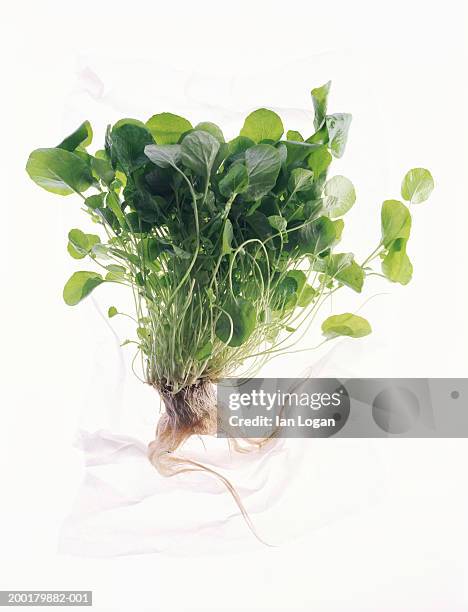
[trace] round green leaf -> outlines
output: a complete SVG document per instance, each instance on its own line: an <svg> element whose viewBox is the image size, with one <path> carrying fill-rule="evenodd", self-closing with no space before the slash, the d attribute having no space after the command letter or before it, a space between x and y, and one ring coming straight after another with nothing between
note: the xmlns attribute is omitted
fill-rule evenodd
<svg viewBox="0 0 468 612"><path fill-rule="evenodd" d="M297 289L297 293L301 292L305 284L307 279L305 274L303 271L299 270L291 270L287 272L286 277L294 279L296 283Z"/></svg>
<svg viewBox="0 0 468 612"><path fill-rule="evenodd" d="M115 178L115 173L110 162L107 158L91 157L91 166L93 171L98 179L102 180L107 186L111 185Z"/></svg>
<svg viewBox="0 0 468 612"><path fill-rule="evenodd" d="M86 256L93 248L97 244L101 242L99 236L92 234L86 234L78 229L71 229L68 235L69 243L67 248L70 255L76 259L80 259Z"/></svg>
<svg viewBox="0 0 468 612"><path fill-rule="evenodd" d="M360 293L362 290L363 285L365 276L363 268L353 260L349 265L338 271L335 275L336 280L352 289L357 292Z"/></svg>
<svg viewBox="0 0 468 612"><path fill-rule="evenodd" d="M265 108L261 108L248 115L241 130L240 135L251 139L256 143L266 140L273 141L279 140L283 134L284 130L281 118L274 112Z"/></svg>
<svg viewBox="0 0 468 612"><path fill-rule="evenodd" d="M304 139L300 133L300 132L293 130L288 130L286 136L286 137L288 141L297 142L302 142L305 140Z"/></svg>
<svg viewBox="0 0 468 612"><path fill-rule="evenodd" d="M70 241L67 246L67 250L70 256L75 259L82 259L86 257L86 253L83 253L83 252L76 249Z"/></svg>
<svg viewBox="0 0 468 612"><path fill-rule="evenodd" d="M216 336L223 342L232 347L236 347L242 345L250 336L254 330L256 325L256 311L250 302L242 298L237 298L224 308L227 314L223 312L217 322L216 329Z"/></svg>
<svg viewBox="0 0 468 612"><path fill-rule="evenodd" d="M307 143L309 142L298 142L288 140L283 142L279 145L286 148L286 164L289 166L293 166L301 162L307 158L310 154L312 152L318 149L322 145Z"/></svg>
<svg viewBox="0 0 468 612"><path fill-rule="evenodd" d="M387 200L383 202L381 213L381 221L382 243L387 249L393 241L399 238L409 239L411 227L411 216L407 207L401 202L394 200Z"/></svg>
<svg viewBox="0 0 468 612"><path fill-rule="evenodd" d="M184 133L192 129L191 123L186 119L180 116L168 112L164 112L152 116L146 123L157 144L161 145L172 144L176 144Z"/></svg>
<svg viewBox="0 0 468 612"><path fill-rule="evenodd" d="M243 193L247 188L249 180L246 167L240 163L235 163L230 167L228 171L219 183L219 189L222 195L228 198L235 194Z"/></svg>
<svg viewBox="0 0 468 612"><path fill-rule="evenodd" d="M288 182L288 189L291 197L297 192L311 189L314 185L314 173L310 170L302 168L295 168L291 173Z"/></svg>
<svg viewBox="0 0 468 612"><path fill-rule="evenodd" d="M77 304L94 290L98 286L104 282L104 280L101 275L94 272L82 271L74 273L67 282L63 291L63 297L66 304L72 306Z"/></svg>
<svg viewBox="0 0 468 612"><path fill-rule="evenodd" d="M333 156L340 159L344 153L347 141L348 133L352 118L351 114L343 113L337 114L326 116L326 126L328 133L329 142L328 145Z"/></svg>
<svg viewBox="0 0 468 612"><path fill-rule="evenodd" d="M406 252L406 245L407 241L403 238L397 238L391 245L387 253L382 262L382 270L385 276L390 280L405 285L409 283L412 277L413 271L413 267L409 258Z"/></svg>
<svg viewBox="0 0 468 612"><path fill-rule="evenodd" d="M45 148L33 151L30 155L26 166L26 170L32 180L47 191L61 195L67 195L77 192L81 193L87 190L93 182L93 178L90 171L88 164L76 154L59 148Z"/></svg>
<svg viewBox="0 0 468 612"><path fill-rule="evenodd" d="M193 131L186 135L182 141L181 146L181 160L184 165L192 170L197 174L206 177L210 175L216 156L220 147L220 143L212 135L205 131Z"/></svg>
<svg viewBox="0 0 468 612"><path fill-rule="evenodd" d="M313 300L317 294L317 292L310 284L306 284L302 289L298 296L298 300L297 305L304 308L308 306Z"/></svg>
<svg viewBox="0 0 468 612"><path fill-rule="evenodd" d="M98 194L94 194L86 198L85 203L88 207L94 210L101 208L104 204L105 193L100 193Z"/></svg>
<svg viewBox="0 0 468 612"><path fill-rule="evenodd" d="M91 144L93 135L92 129L91 125L89 121L85 121L71 134L62 141L57 147L68 151L73 152L78 146L85 147Z"/></svg>
<svg viewBox="0 0 468 612"><path fill-rule="evenodd" d="M327 83L320 87L312 89L311 93L314 109L315 114L314 121L314 126L316 130L320 129L324 123L327 109L327 104L329 89L330 91L331 81L328 81Z"/></svg>
<svg viewBox="0 0 468 612"><path fill-rule="evenodd" d="M308 166L314 173L315 177L318 177L326 171L332 161L332 157L325 145L322 145L315 149L311 152L307 159Z"/></svg>
<svg viewBox="0 0 468 612"><path fill-rule="evenodd" d="M273 146L266 144L261 144L250 148L245 152L246 165L249 181L249 185L245 195L246 199L252 200L256 200L265 195L275 186L281 166L281 162L279 153Z"/></svg>
<svg viewBox="0 0 468 612"><path fill-rule="evenodd" d="M337 244L341 239L344 228L344 222L342 219L338 219L334 221L333 222L334 226L336 235L335 240L335 244Z"/></svg>
<svg viewBox="0 0 468 612"><path fill-rule="evenodd" d="M286 275L278 284L275 291L275 302L274 306L275 310L284 312L290 310L295 307L297 303L298 283L296 279L292 276Z"/></svg>
<svg viewBox="0 0 468 612"><path fill-rule="evenodd" d="M228 147L228 154L230 158L235 158L239 157L249 148L255 145L254 141L249 138L242 136L238 136L229 142Z"/></svg>
<svg viewBox="0 0 468 612"><path fill-rule="evenodd" d="M211 122L201 122L196 125L194 129L204 131L210 134L221 144L225 143L224 135L221 129L215 124Z"/></svg>
<svg viewBox="0 0 468 612"><path fill-rule="evenodd" d="M307 224L299 230L299 234L298 239L301 252L305 254L318 255L334 244L336 236L335 228L333 223L328 217L322 216Z"/></svg>
<svg viewBox="0 0 468 612"><path fill-rule="evenodd" d="M177 144L159 145L147 145L144 150L146 157L156 165L162 168L177 167L180 161L181 155L181 146Z"/></svg>
<svg viewBox="0 0 468 612"><path fill-rule="evenodd" d="M356 195L354 187L350 180L343 176L337 175L327 181L324 188L325 201L325 205L329 212L331 217L334 218L341 217L352 207L356 200Z"/></svg>
<svg viewBox="0 0 468 612"><path fill-rule="evenodd" d="M407 172L402 182L401 193L403 199L413 204L422 203L428 199L434 188L434 181L432 175L427 169L421 168L415 168Z"/></svg>
<svg viewBox="0 0 468 612"><path fill-rule="evenodd" d="M154 143L153 137L144 124L135 120L122 120L115 124L110 133L111 151L112 159L117 162L118 167L126 174L129 175L147 162L147 158L145 154L145 147L150 144Z"/></svg>
<svg viewBox="0 0 468 612"><path fill-rule="evenodd" d="M366 319L351 313L345 313L328 317L322 324L322 333L328 338L333 338L339 336L346 336L354 338L364 337L372 332L371 326Z"/></svg>
<svg viewBox="0 0 468 612"><path fill-rule="evenodd" d="M365 274L363 268L354 261L354 255L351 253L339 253L329 255L325 258L317 260L314 264L314 269L322 272L327 275L330 279L334 279L359 293L361 292L363 286Z"/></svg>
<svg viewBox="0 0 468 612"><path fill-rule="evenodd" d="M276 229L278 232L282 232L286 230L287 224L287 220L283 217L280 215L272 215L268 217L269 224L270 224L272 228Z"/></svg>

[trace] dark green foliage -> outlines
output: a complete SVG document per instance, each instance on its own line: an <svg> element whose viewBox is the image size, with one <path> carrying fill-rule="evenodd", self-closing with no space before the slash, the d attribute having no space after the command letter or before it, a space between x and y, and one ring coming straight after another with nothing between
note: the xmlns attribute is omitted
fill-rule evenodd
<svg viewBox="0 0 468 612"><path fill-rule="evenodd" d="M94 222L105 226L107 241L73 228L67 249L76 260L88 256L106 270L104 276L91 272L75 272L63 291L66 303L74 306L102 282L115 282L132 287L135 298L139 348L145 357L146 380L181 387L203 377L213 380L236 367L251 355L273 349L280 335L293 333L300 326L288 324L296 317L306 317L341 285L360 293L371 260L381 254L384 274L393 282L407 283L413 269L405 252L412 222L407 206L391 199L382 206L382 239L375 252L360 266L351 253L334 253L344 227L341 217L355 204L356 194L352 183L342 175L326 179L332 159L343 155L351 119L350 114L327 114L329 84L312 90L315 118L308 135L290 129L284 137L284 126L278 114L264 108L253 112L246 119L239 136L227 143L220 127L207 121L194 126L186 119L164 111L144 122L124 118L107 130L104 148L91 155L85 150L93 135L87 121L55 148L35 150L28 159L27 170L32 179L46 190L63 195L97 189L97 193L82 195L84 208ZM415 204L425 200L434 186L429 171L416 168L407 174L402 186L402 196ZM327 338L341 333L358 338L371 330L361 320L346 314L326 325ZM121 314L112 306L109 317Z"/></svg>

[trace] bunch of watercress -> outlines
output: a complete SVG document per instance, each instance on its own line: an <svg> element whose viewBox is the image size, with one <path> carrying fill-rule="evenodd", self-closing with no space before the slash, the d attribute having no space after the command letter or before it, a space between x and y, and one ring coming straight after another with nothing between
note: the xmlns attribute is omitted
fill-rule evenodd
<svg viewBox="0 0 468 612"><path fill-rule="evenodd" d="M101 230L100 236L73 229L68 234L68 253L75 259L89 258L98 270L76 271L64 286L64 302L74 306L104 282L128 286L135 299L136 340L142 359L145 380L159 390L167 406L153 448L160 469L162 454L173 450L191 433L213 431L214 402L209 385L237 370L247 360L258 367L269 357L287 350L303 332L325 300L343 286L359 293L375 259L380 259L382 274L393 282L408 284L413 272L407 252L412 220L407 203L417 204L427 199L434 186L428 169L411 169L402 180L401 196L404 201L386 200L381 209L381 235L373 252L362 264L351 253L338 250L346 214L356 201L354 185L344 176L328 176L331 162L344 154L351 114L327 114L328 83L311 91L315 117L310 136L285 130L280 116L264 107L248 115L238 136L227 142L219 126L207 121L194 126L185 118L166 112L154 115L145 122L126 118L107 128L104 148L92 154L87 151L92 139L91 125L87 121L55 147L32 151L26 169L33 180L46 190L64 196L76 193L82 200L83 210ZM366 320L349 312L328 317L321 325L326 340L337 336L362 337L372 330ZM107 313L111 318L121 313L112 305Z"/></svg>

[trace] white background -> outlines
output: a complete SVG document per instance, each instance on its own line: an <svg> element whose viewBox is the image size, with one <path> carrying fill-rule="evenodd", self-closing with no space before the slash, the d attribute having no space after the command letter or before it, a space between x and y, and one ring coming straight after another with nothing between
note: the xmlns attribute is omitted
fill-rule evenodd
<svg viewBox="0 0 468 612"><path fill-rule="evenodd" d="M241 127L241 114L263 105L279 109L302 125L308 121L309 89L332 78L331 112L352 112L354 118L347 153L333 169L352 178L359 200L348 216L344 245L364 257L373 247L378 234L380 201L397 196L404 171L417 165L431 168L437 187L430 202L415 209L410 253L415 265L414 281L407 289L376 283L358 298L348 296L332 307L360 308L367 297L387 291L361 308L374 327L374 336L345 346L334 361L335 372L365 376L416 376L467 377L467 368L466 205L466 18L462 2L362 2L176 2L62 2L46 0L40 3L14 2L3 8L1 31L2 98L2 332L0 563L0 589L94 589L96 610L182 610L459 611L467 609L466 448L465 440L382 441L373 443L368 462L377 461L383 494L350 515L339 516L278 549L257 548L254 552L177 558L155 555L100 559L76 558L57 554L57 534L75 496L82 471L80 454L72 447L76 427L96 409L96 427L112 425L111 406L143 412L149 423L155 416L152 393L127 374L124 398L113 383L121 374L113 337L90 301L73 310L64 306L59 293L74 266L65 253L67 229L81 223L78 202L42 192L27 177L23 168L31 149L55 144L85 118L97 126L97 145L106 121L138 113L142 117L161 111L185 112L191 120L218 120L230 137ZM300 373L322 356L301 353L271 364L268 374ZM344 465L355 451L364 454L370 443L355 441L333 447ZM313 512L316 502L314 490L304 490L301 503ZM294 508L283 520L294 521ZM303 342L314 345L314 333Z"/></svg>

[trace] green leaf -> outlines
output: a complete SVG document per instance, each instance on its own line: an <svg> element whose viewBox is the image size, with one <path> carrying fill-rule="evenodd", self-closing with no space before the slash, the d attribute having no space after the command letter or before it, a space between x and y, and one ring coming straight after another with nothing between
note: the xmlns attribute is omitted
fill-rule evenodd
<svg viewBox="0 0 468 612"><path fill-rule="evenodd" d="M86 254L79 251L73 246L71 242L69 242L67 246L67 250L70 256L75 259L82 259L86 257Z"/></svg>
<svg viewBox="0 0 468 612"><path fill-rule="evenodd" d="M105 281L119 282L125 279L126 269L122 266L112 264L105 267L109 271L105 276Z"/></svg>
<svg viewBox="0 0 468 612"><path fill-rule="evenodd" d="M336 235L335 240L335 244L341 240L342 235L344 228L344 222L342 219L338 219L333 221L334 226Z"/></svg>
<svg viewBox="0 0 468 612"><path fill-rule="evenodd" d="M217 322L216 327L216 336L223 342L232 347L237 347L243 344L250 336L255 328L257 319L255 310L251 303L243 298L238 297L224 308L227 313L222 313Z"/></svg>
<svg viewBox="0 0 468 612"><path fill-rule="evenodd" d="M112 159L116 161L118 166L125 174L129 175L147 162L147 158L145 154L145 147L150 144L154 143L151 133L143 124L134 120L123 120L115 124L110 133Z"/></svg>
<svg viewBox="0 0 468 612"><path fill-rule="evenodd" d="M291 270L287 272L286 277L292 278L295 280L297 288L297 292L299 293L305 285L307 278L305 274L302 270Z"/></svg>
<svg viewBox="0 0 468 612"><path fill-rule="evenodd" d="M160 145L147 145L144 150L146 157L153 163L161 168L177 167L181 159L181 145L176 144Z"/></svg>
<svg viewBox="0 0 468 612"><path fill-rule="evenodd" d="M71 244L77 249L86 253L88 249L88 240L86 234L79 229L72 229L68 234L68 238ZM99 239L96 241L99 242Z"/></svg>
<svg viewBox="0 0 468 612"><path fill-rule="evenodd" d="M428 199L434 188L434 181L432 175L427 169L421 168L415 168L409 171L408 171L403 180L401 188L401 194L404 200L408 201L413 204L422 203Z"/></svg>
<svg viewBox="0 0 468 612"><path fill-rule="evenodd" d="M317 293L315 289L311 285L307 284L302 288L301 292L298 296L298 300L297 305L300 307L306 307L312 302L315 297Z"/></svg>
<svg viewBox="0 0 468 612"><path fill-rule="evenodd" d="M275 295L275 310L280 311L285 311L290 310L296 306L297 302L297 291L298 287L296 279L291 276L287 275L277 284Z"/></svg>
<svg viewBox="0 0 468 612"><path fill-rule="evenodd" d="M168 112L164 112L153 116L145 123L153 136L156 143L160 145L175 144L179 142L181 136L186 132L192 129L191 123L186 119L180 116Z"/></svg>
<svg viewBox="0 0 468 612"><path fill-rule="evenodd" d="M106 199L106 206L110 209L117 219L119 223L122 228L127 228L126 219L125 221L125 216L121 208L119 197L113 192L108 192Z"/></svg>
<svg viewBox="0 0 468 612"><path fill-rule="evenodd" d="M63 297L66 304L72 306L77 304L91 293L96 287L105 282L101 275L94 272L82 271L74 273L67 282L63 291Z"/></svg>
<svg viewBox="0 0 468 612"><path fill-rule="evenodd" d="M316 146L325 145L329 142L329 138L326 123L324 123L320 129L316 131L313 135L306 139L306 143L315 144Z"/></svg>
<svg viewBox="0 0 468 612"><path fill-rule="evenodd" d="M118 311L116 307L114 306L110 306L108 310L108 318L112 318L118 314Z"/></svg>
<svg viewBox="0 0 468 612"><path fill-rule="evenodd" d="M266 140L273 141L278 141L281 137L284 131L284 128L280 117L274 112L265 108L261 108L249 114L245 120L244 125L239 135L249 138L256 143Z"/></svg>
<svg viewBox="0 0 468 612"><path fill-rule="evenodd" d="M232 241L234 236L232 223L228 217L225 221L223 230L222 243L222 254L229 254L232 250Z"/></svg>
<svg viewBox="0 0 468 612"><path fill-rule="evenodd" d="M77 259L81 259L91 252L94 246L100 242L99 236L92 234L86 234L78 229L71 229L68 235L69 242L68 251L73 258Z"/></svg>
<svg viewBox="0 0 468 612"><path fill-rule="evenodd" d="M196 125L194 129L197 130L204 131L208 133L212 136L221 144L225 143L224 135L221 129L215 124L211 122L201 122Z"/></svg>
<svg viewBox="0 0 468 612"><path fill-rule="evenodd" d="M255 145L254 141L249 138L242 136L238 136L229 142L228 147L228 153L229 157L236 157L240 155L246 151L246 150Z"/></svg>
<svg viewBox="0 0 468 612"><path fill-rule="evenodd" d="M95 210L101 208L104 204L105 193L100 193L98 194L94 194L86 198L85 201L86 206L87 206L93 210Z"/></svg>
<svg viewBox="0 0 468 612"><path fill-rule="evenodd" d="M252 200L256 200L267 194L275 185L281 166L281 160L278 152L273 146L266 144L261 144L250 148L245 152L246 165L249 181L249 185L245 195L246 199Z"/></svg>
<svg viewBox="0 0 468 612"><path fill-rule="evenodd" d="M333 277L339 272L343 270L352 263L354 256L352 253L340 253L338 254L329 254L325 257L316 260L314 263L313 269L320 272L326 273L328 276Z"/></svg>
<svg viewBox="0 0 468 612"><path fill-rule="evenodd" d="M62 141L57 147L58 148L72 152L81 145L81 147L85 147L91 144L93 135L91 124L87 121L85 121L71 134Z"/></svg>
<svg viewBox="0 0 468 612"><path fill-rule="evenodd" d="M67 195L76 192L80 193L86 191L94 181L87 163L74 153L58 148L48 148L36 150L31 153L26 166L26 170L32 180L47 191L61 195Z"/></svg>
<svg viewBox="0 0 468 612"><path fill-rule="evenodd" d="M408 241L412 224L411 215L407 207L401 202L394 200L387 200L383 202L381 213L381 226L382 236L381 243L387 249L395 239L402 238Z"/></svg>
<svg viewBox="0 0 468 612"><path fill-rule="evenodd" d="M213 348L213 345L211 341L209 341L203 345L195 354L195 356L196 360L201 361L205 361L211 356Z"/></svg>
<svg viewBox="0 0 468 612"><path fill-rule="evenodd" d="M365 276L363 268L354 261L354 257L352 253L341 253L337 254L331 254L324 258L314 261L314 270L325 273L330 279L335 279L339 282L349 287L358 293L361 292Z"/></svg>
<svg viewBox="0 0 468 612"><path fill-rule="evenodd" d="M332 245L336 237L335 228L332 221L328 217L322 216L307 224L299 230L299 246L302 253L305 254L318 255L324 251Z"/></svg>
<svg viewBox="0 0 468 612"><path fill-rule="evenodd" d="M291 197L297 192L311 189L314 185L314 173L310 170L302 168L295 168L291 173L288 182L288 189Z"/></svg>
<svg viewBox="0 0 468 612"><path fill-rule="evenodd" d="M110 272L106 275L106 280L120 280L124 278L127 271L125 267L120 265L114 264L106 265L106 269Z"/></svg>
<svg viewBox="0 0 468 612"><path fill-rule="evenodd" d="M329 147L333 156L340 159L344 153L347 141L348 133L352 118L351 114L341 113L339 114L330 115L326 117L326 124L329 140Z"/></svg>
<svg viewBox="0 0 468 612"><path fill-rule="evenodd" d="M304 139L301 134L298 131L290 130L288 131L287 132L286 137L288 141L298 142L302 142L305 140Z"/></svg>
<svg viewBox="0 0 468 612"><path fill-rule="evenodd" d="M98 179L102 180L109 187L113 181L115 177L115 173L109 160L95 157L91 157L91 166L93 171L96 175Z"/></svg>
<svg viewBox="0 0 468 612"><path fill-rule="evenodd" d="M282 232L286 230L287 224L287 220L283 217L279 215L272 215L268 217L269 224L270 224L272 228L276 229L278 232Z"/></svg>
<svg viewBox="0 0 468 612"><path fill-rule="evenodd" d="M289 140L281 143L281 146L285 146L287 151L286 164L289 166L291 166L299 163L306 159L310 154L312 152L319 148L322 145L307 143L309 142L294 142Z"/></svg>
<svg viewBox="0 0 468 612"><path fill-rule="evenodd" d="M247 189L249 180L246 167L242 163L237 163L232 165L226 174L219 183L219 189L222 195L228 198L234 194L238 194L243 192Z"/></svg>
<svg viewBox="0 0 468 612"><path fill-rule="evenodd" d="M272 231L271 226L266 215L261 212L257 210L245 217L245 220L252 229L256 238L258 238L263 241L270 237L272 235ZM273 248L272 240L267 242L267 247Z"/></svg>
<svg viewBox="0 0 468 612"><path fill-rule="evenodd" d="M335 279L359 293L362 291L365 276L363 268L359 265L353 260L349 265L338 271L335 275Z"/></svg>
<svg viewBox="0 0 468 612"><path fill-rule="evenodd" d="M314 200L310 200L305 202L303 207L304 217L306 221L310 221L318 217L319 213L323 210L323 199L316 199Z"/></svg>
<svg viewBox="0 0 468 612"><path fill-rule="evenodd" d="M387 253L382 262L382 270L385 276L390 280L405 285L409 283L412 277L413 267L406 252L406 247L407 241L403 238L397 238L391 245Z"/></svg>
<svg viewBox="0 0 468 612"><path fill-rule="evenodd" d="M320 87L312 89L311 93L314 109L315 114L314 121L314 126L316 131L320 129L324 123L327 109L327 104L329 89L330 91L331 81L328 81L327 83Z"/></svg>
<svg viewBox="0 0 468 612"><path fill-rule="evenodd" d="M205 131L193 131L186 135L181 142L181 160L184 165L192 170L197 174L206 178L210 175L216 156L220 147L220 143L210 134Z"/></svg>
<svg viewBox="0 0 468 612"><path fill-rule="evenodd" d="M322 333L328 338L334 338L340 336L346 336L354 338L359 338L369 335L372 331L371 327L367 320L351 313L344 313L342 314L328 317L322 324Z"/></svg>
<svg viewBox="0 0 468 612"><path fill-rule="evenodd" d="M352 207L356 200L356 195L354 187L350 180L343 176L337 175L328 180L324 186L325 206L328 210L331 217L336 218L342 216Z"/></svg>
<svg viewBox="0 0 468 612"><path fill-rule="evenodd" d="M314 173L317 178L321 175L326 172L332 160L332 157L328 150L326 145L322 145L315 149L311 152L307 159L308 166Z"/></svg>

